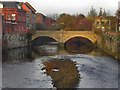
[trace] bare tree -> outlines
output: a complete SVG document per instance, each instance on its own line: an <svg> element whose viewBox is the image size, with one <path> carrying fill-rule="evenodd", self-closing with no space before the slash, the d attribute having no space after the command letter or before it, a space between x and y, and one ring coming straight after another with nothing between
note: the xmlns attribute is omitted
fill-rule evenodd
<svg viewBox="0 0 120 90"><path fill-rule="evenodd" d="M57 20L60 16L60 15L56 13L52 14L48 14L47 17L52 18L50 19Z"/></svg>

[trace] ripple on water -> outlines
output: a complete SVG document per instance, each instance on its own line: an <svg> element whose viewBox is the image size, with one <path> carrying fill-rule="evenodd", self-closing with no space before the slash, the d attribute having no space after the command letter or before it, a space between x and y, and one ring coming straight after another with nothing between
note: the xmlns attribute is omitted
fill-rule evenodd
<svg viewBox="0 0 120 90"><path fill-rule="evenodd" d="M10 63L6 64L3 64L3 87L14 88L48 88L53 88L52 79L51 77L46 75L44 70L40 70L45 66L42 64L51 58L67 59L71 59L71 61L75 62L75 63L80 74L81 79L77 87L82 88L117 88L118 86L118 66L117 61L111 58L107 57L92 56L88 55L80 54L76 54L78 55L62 55L50 56L46 56L39 58L35 59L34 62L29 63L25 63L21 64L20 63L14 64L11 65Z"/></svg>
<svg viewBox="0 0 120 90"><path fill-rule="evenodd" d="M71 59L72 61L76 63L76 65L78 68L80 75L81 79L78 85L79 88L117 88L118 86L118 65L117 61L112 58L108 57L105 57L93 56L81 54L76 54L78 55L58 55L53 58L65 59L68 58L66 59Z"/></svg>

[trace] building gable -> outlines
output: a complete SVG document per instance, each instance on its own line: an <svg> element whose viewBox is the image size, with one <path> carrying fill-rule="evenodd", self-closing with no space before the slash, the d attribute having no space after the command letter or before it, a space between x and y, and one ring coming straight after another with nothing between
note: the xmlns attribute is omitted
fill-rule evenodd
<svg viewBox="0 0 120 90"><path fill-rule="evenodd" d="M36 11L27 1L25 4L34 14Z"/></svg>
<svg viewBox="0 0 120 90"><path fill-rule="evenodd" d="M28 7L24 4L21 5L23 9L27 12L29 12L30 11Z"/></svg>

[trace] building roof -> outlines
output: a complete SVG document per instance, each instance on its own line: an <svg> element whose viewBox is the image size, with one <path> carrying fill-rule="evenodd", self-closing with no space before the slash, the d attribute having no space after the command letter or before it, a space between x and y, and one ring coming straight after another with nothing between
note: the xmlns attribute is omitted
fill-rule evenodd
<svg viewBox="0 0 120 90"><path fill-rule="evenodd" d="M40 15L44 17L46 17L44 14L40 13L36 13L36 15Z"/></svg>
<svg viewBox="0 0 120 90"><path fill-rule="evenodd" d="M110 18L106 17L106 18L100 15L96 17L98 18L95 20L101 20L99 19L104 20L108 20Z"/></svg>
<svg viewBox="0 0 120 90"><path fill-rule="evenodd" d="M98 18L96 19L99 19L103 16L100 15L96 17Z"/></svg>
<svg viewBox="0 0 120 90"><path fill-rule="evenodd" d="M27 2L25 2L25 5L29 7L27 8L29 8L34 12L36 12L36 10Z"/></svg>
<svg viewBox="0 0 120 90"><path fill-rule="evenodd" d="M19 3L20 2L12 1L1 1L0 3L4 4L3 5L3 8L7 8L18 9L22 9L22 8Z"/></svg>
<svg viewBox="0 0 120 90"><path fill-rule="evenodd" d="M19 2L19 3L23 8L23 9L27 11L28 10L29 10L33 13L37 12L36 11L28 2L23 3L25 2Z"/></svg>

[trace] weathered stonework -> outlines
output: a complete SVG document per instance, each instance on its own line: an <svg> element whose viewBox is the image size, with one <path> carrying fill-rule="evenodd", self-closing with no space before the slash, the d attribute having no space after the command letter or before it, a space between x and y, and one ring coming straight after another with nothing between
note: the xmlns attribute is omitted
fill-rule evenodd
<svg viewBox="0 0 120 90"><path fill-rule="evenodd" d="M117 59L120 59L120 41L118 39L111 35L107 33L104 33L103 31L102 36L98 35L98 37L96 45L101 49L107 53L113 56Z"/></svg>
<svg viewBox="0 0 120 90"><path fill-rule="evenodd" d="M6 48L9 49L20 47L28 46L27 45L27 43L26 34L5 34L3 38L8 41L8 44Z"/></svg>
<svg viewBox="0 0 120 90"><path fill-rule="evenodd" d="M95 43L97 39L97 38L96 34L92 31L66 31L60 30L62 31L37 31L36 34L35 33L32 37L32 40L34 40L34 39L42 36L46 36L50 37L54 39L60 43L64 43L68 40L74 37L83 37L88 39L92 42Z"/></svg>
<svg viewBox="0 0 120 90"><path fill-rule="evenodd" d="M98 46L98 48L102 49L102 50L111 55L115 57L116 58L120 59L120 41L118 41L115 37L111 36L108 34L103 32L101 37L101 35L97 35L93 32L95 31L66 31L60 30L62 31L38 31L32 36L32 40L34 40L34 39L42 36L46 36L50 37L54 39L60 43L64 43L68 40L74 37L83 37L89 39L90 41Z"/></svg>

